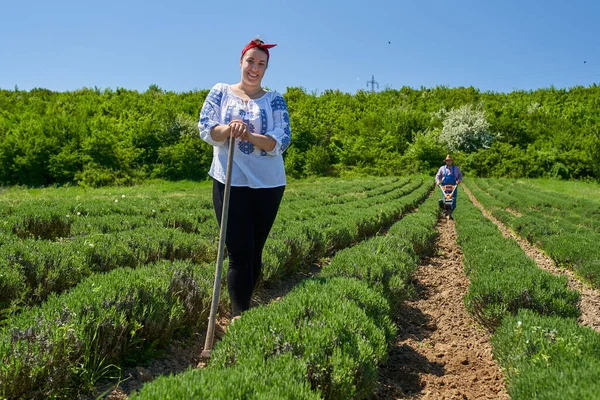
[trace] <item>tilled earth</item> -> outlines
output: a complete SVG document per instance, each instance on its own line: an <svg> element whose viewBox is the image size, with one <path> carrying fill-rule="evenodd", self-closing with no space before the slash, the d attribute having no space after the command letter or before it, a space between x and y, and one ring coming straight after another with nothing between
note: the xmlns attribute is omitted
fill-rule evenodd
<svg viewBox="0 0 600 400"><path fill-rule="evenodd" d="M436 244L437 253L423 262L415 276L417 291L415 298L406 302L397 317L398 334L394 344L390 346L388 362L380 368L379 385L371 399L508 399L501 371L492 356L489 334L475 323L464 307L463 298L468 289L469 283L463 271L461 250L457 246L454 220L441 220L438 225L439 233Z"/></svg>

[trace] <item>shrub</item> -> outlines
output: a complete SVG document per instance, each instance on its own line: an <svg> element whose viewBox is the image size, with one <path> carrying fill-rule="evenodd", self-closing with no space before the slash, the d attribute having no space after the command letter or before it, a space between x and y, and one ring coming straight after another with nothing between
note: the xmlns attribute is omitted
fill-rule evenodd
<svg viewBox="0 0 600 400"><path fill-rule="evenodd" d="M2 258L0 261L0 321L4 319L2 315L10 312L9 308L14 305L18 305L23 301L27 293L27 287L25 283L25 278L20 268L17 266L10 264L8 260Z"/></svg>
<svg viewBox="0 0 600 400"><path fill-rule="evenodd" d="M32 308L6 320L0 338L0 396L10 398L31 398L68 397L79 390L90 387L76 388L75 384L85 382L91 386L103 376L90 376L90 372L103 370L110 372L110 364L121 365L124 359L132 359L171 338L174 332L205 323L210 305L212 269L201 266L180 262L176 263L162 263L134 270L124 268L90 277L72 290L59 296L52 296L41 306Z"/></svg>
<svg viewBox="0 0 600 400"><path fill-rule="evenodd" d="M64 238L69 237L72 221L63 215L59 215L51 211L45 211L40 210L41 215L26 215L16 221L12 228L12 232L19 237L23 239L30 238L50 240L54 240L58 238Z"/></svg>
<svg viewBox="0 0 600 400"><path fill-rule="evenodd" d="M223 367L246 364L253 365L262 360L279 357L288 354L301 359L306 369L305 375L314 389L318 389L325 398L340 399L363 397L371 391L378 375L377 364L386 358L387 340L392 339L395 329L388 316L390 311L386 299L360 281L339 278L330 281L324 279L308 280L288 294L283 301L271 305L267 308L252 309L237 323L230 327L226 335L215 348L211 357L210 367Z"/></svg>
<svg viewBox="0 0 600 400"><path fill-rule="evenodd" d="M304 376L306 368L299 359L290 355L286 355L249 365L243 364L231 368L221 369L214 368L190 370L183 374L177 379L173 377L161 377L149 384L144 385L143 391L136 393L129 397L131 400L150 399L160 400L168 398L175 399L196 399L215 400L232 399L263 400L276 399L305 400L323 398L317 393L312 391Z"/></svg>
<svg viewBox="0 0 600 400"><path fill-rule="evenodd" d="M509 381L507 386L508 392L513 399L593 399L600 393L600 361L597 356L600 352L600 333L589 328L578 325L575 319L541 316L529 310L523 310L514 316L507 316L492 339L494 357L499 361Z"/></svg>
<svg viewBox="0 0 600 400"><path fill-rule="evenodd" d="M440 111L443 118L443 127L439 137L439 141L447 146L450 152L457 152L459 151L472 152L481 148L488 148L497 137L497 135L490 131L490 125L487 120L485 112L482 106L474 107L470 103L447 112L444 110Z"/></svg>

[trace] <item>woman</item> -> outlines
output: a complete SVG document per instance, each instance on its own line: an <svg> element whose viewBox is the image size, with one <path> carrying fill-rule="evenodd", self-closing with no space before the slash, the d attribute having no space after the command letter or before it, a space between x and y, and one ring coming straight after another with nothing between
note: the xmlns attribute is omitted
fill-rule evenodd
<svg viewBox="0 0 600 400"><path fill-rule="evenodd" d="M262 40L255 39L247 44L242 51L240 60L241 80L233 85L219 83L212 88L205 100L200 115L199 128L202 139L213 146L213 158L209 173L213 180L213 203L219 226L221 222L228 150L231 144L235 145L232 167L230 199L225 243L228 251L229 267L227 274L228 290L232 306L232 314L234 319L250 307L251 296L261 276L262 252L268 235L275 220L284 191L286 182L282 153L287 149L291 141L288 109L285 101L279 93L266 91L262 88L261 83L269 63L269 50L276 44L265 44Z"/></svg>
<svg viewBox="0 0 600 400"><path fill-rule="evenodd" d="M453 165L453 161L452 157L448 154L444 161L446 165L442 166L438 171L436 175L436 185L457 185L462 181L463 177L462 173L458 167ZM452 219L452 213L456 207L456 201L458 189L456 187L453 193L452 209L449 213L445 210L444 214L447 219Z"/></svg>

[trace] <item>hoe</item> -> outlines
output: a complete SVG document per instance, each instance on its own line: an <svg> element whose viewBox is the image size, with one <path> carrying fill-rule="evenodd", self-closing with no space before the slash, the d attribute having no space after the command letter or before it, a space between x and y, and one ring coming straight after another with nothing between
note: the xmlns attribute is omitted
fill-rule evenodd
<svg viewBox="0 0 600 400"><path fill-rule="evenodd" d="M204 348L201 354L201 358L206 359L210 359L214 338L214 331L220 291L222 270L226 236L226 231L228 220L228 213L231 182L231 174L234 149L233 137L229 137L229 143L228 158L226 172L226 178L223 203L218 249L218 253L212 299L211 308L209 317L208 328Z"/></svg>

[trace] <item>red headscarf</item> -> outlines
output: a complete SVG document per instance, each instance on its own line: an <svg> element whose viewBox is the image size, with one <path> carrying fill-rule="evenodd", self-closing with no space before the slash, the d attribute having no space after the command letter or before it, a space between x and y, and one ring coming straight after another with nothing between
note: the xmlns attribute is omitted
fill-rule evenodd
<svg viewBox="0 0 600 400"><path fill-rule="evenodd" d="M242 51L241 55L243 56L247 51L253 48L258 48L264 51L267 55L267 60L268 62L270 56L268 48L269 49L276 46L276 44L266 44L260 40L256 39L251 41L246 45Z"/></svg>

